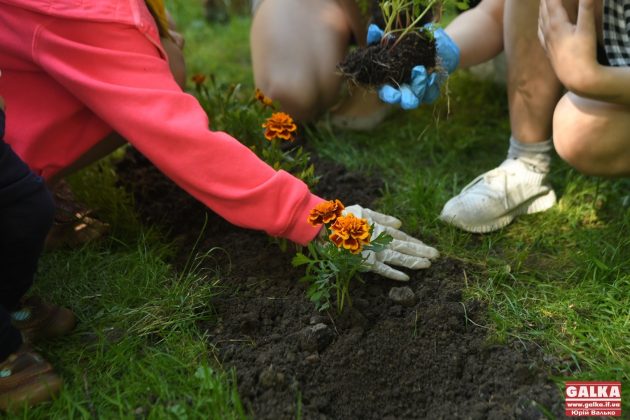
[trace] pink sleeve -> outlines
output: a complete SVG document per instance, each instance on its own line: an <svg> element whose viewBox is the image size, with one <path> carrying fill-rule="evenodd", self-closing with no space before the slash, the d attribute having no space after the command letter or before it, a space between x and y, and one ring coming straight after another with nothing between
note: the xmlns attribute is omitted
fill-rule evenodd
<svg viewBox="0 0 630 420"><path fill-rule="evenodd" d="M304 182L283 171L276 172L246 147L226 133L209 131L206 114L193 96L183 93L172 78L167 62L160 56L155 46L139 31L127 25L66 20L57 20L41 31L34 44L34 59L42 68L148 158L162 171L182 188L233 224L243 227L262 230L273 236L280 236L301 244L309 242L319 231L307 223L308 212L322 199L310 193Z"/></svg>

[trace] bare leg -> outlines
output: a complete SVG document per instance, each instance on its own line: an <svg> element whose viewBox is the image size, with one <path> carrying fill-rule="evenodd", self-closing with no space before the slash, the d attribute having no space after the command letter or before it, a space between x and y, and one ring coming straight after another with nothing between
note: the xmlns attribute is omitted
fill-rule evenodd
<svg viewBox="0 0 630 420"><path fill-rule="evenodd" d="M508 64L508 96L512 136L507 159L498 167L481 175L445 204L440 217L444 221L471 232L489 232L502 228L521 215L544 211L555 204L556 196L546 180L549 169L551 142L547 141L551 136L553 111L560 97L562 88L537 38L537 28L539 0L506 0L504 15L504 35L505 51Z"/></svg>
<svg viewBox="0 0 630 420"><path fill-rule="evenodd" d="M630 107L622 106L583 98L568 92L557 105L553 120L554 141L557 152L563 159L580 171L590 175L611 176L630 176Z"/></svg>
<svg viewBox="0 0 630 420"><path fill-rule="evenodd" d="M280 102L283 108L297 119L303 121L311 120L335 103L340 88L341 78L336 72L336 66L342 59L347 49L351 33L351 27L342 8L337 0L310 0L305 2L293 0L264 0L258 8L254 17L250 33L255 84L268 96Z"/></svg>
<svg viewBox="0 0 630 420"><path fill-rule="evenodd" d="M524 143L534 143L544 141L550 138L552 133L552 121L553 111L561 95L562 86L556 77L543 49L537 37L537 25L539 4L539 0L506 0L504 23L505 51L508 63L508 94L511 129L514 137Z"/></svg>

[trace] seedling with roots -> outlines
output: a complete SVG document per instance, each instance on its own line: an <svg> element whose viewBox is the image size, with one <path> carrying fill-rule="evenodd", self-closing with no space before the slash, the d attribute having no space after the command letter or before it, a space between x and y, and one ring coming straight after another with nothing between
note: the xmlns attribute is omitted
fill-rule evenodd
<svg viewBox="0 0 630 420"><path fill-rule="evenodd" d="M381 43L387 43L387 39L395 33L396 40L389 48L394 48L403 39L409 34L411 30L416 29L429 13L433 10L435 5L437 10L442 4L444 0L430 0L427 5L425 0L388 0L380 2L380 8L385 22L384 33Z"/></svg>
<svg viewBox="0 0 630 420"><path fill-rule="evenodd" d="M412 69L417 66L424 66L429 74L435 72L440 71L435 39L431 28L424 25L440 18L442 8L447 4L459 4L454 0L386 0L378 3L382 17L382 24L383 34L379 42L363 48L358 48L350 52L338 67L341 73L352 82L365 87L376 89L385 84L399 86L410 82Z"/></svg>

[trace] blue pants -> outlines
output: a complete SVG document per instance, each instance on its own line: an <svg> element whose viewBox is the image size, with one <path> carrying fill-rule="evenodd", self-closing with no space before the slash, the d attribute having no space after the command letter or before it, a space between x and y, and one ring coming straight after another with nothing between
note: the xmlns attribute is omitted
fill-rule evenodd
<svg viewBox="0 0 630 420"><path fill-rule="evenodd" d="M46 236L53 222L54 206L51 196L42 179L33 173L3 140L5 115L0 109L0 362L19 348L22 343L21 333L12 326L9 313L17 308L22 297L31 286Z"/></svg>

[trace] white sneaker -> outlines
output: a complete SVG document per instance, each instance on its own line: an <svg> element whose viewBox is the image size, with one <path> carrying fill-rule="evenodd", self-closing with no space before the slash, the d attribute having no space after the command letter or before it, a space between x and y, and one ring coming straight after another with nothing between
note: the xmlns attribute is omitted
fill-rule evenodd
<svg viewBox="0 0 630 420"><path fill-rule="evenodd" d="M461 193L447 202L442 211L440 219L467 231L475 233L484 233L497 230L511 223L516 216L523 214L530 214L547 210L556 203L556 194L546 181L547 173L540 173L533 170L519 159L507 159L499 167L479 176L463 189Z"/></svg>

